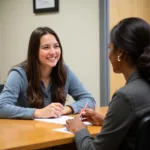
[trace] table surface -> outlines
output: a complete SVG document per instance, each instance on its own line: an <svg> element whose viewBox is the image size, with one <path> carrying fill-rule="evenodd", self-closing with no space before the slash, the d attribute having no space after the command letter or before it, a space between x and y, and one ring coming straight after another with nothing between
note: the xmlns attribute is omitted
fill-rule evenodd
<svg viewBox="0 0 150 150"><path fill-rule="evenodd" d="M0 149L16 149L14 150L21 149L26 149L24 150L33 149L38 149L42 148L56 146L71 143L73 142L73 139L74 135L72 134L65 133L52 130L52 129L56 128L60 128L64 126L60 124L49 123L40 121L32 120L25 120L5 119L0 119ZM97 133L99 133L101 129L101 126L88 126L88 129L92 136L95 137ZM96 111L103 115L105 115L107 111L108 107L101 107L98 109L96 109Z"/></svg>

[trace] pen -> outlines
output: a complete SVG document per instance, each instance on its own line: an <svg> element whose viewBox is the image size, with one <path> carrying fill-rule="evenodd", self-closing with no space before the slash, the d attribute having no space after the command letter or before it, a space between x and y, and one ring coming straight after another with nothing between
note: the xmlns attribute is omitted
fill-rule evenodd
<svg viewBox="0 0 150 150"><path fill-rule="evenodd" d="M79 115L80 119L82 119L82 112L85 111L86 108L88 104L87 101L84 107L81 111Z"/></svg>

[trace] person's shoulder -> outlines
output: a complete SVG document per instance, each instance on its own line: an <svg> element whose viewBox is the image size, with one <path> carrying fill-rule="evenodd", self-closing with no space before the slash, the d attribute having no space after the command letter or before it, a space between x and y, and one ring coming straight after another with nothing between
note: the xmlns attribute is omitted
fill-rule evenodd
<svg viewBox="0 0 150 150"><path fill-rule="evenodd" d="M126 85L120 88L114 93L113 97L117 95L121 96L122 97L129 97L127 96L132 95L137 91L135 89L136 87L134 83L129 83L131 84L126 84Z"/></svg>
<svg viewBox="0 0 150 150"><path fill-rule="evenodd" d="M78 79L77 75L75 74L69 66L65 64L66 72L67 77L67 81L70 82L75 81L75 83Z"/></svg>
<svg viewBox="0 0 150 150"><path fill-rule="evenodd" d="M23 68L19 66L16 66L12 68L9 73L12 73L13 72L18 74L22 77L24 77L22 78L26 77L26 73L24 69Z"/></svg>
<svg viewBox="0 0 150 150"><path fill-rule="evenodd" d="M67 72L70 71L70 67L66 64L64 64L64 68L65 68Z"/></svg>
<svg viewBox="0 0 150 150"><path fill-rule="evenodd" d="M150 86L148 82L141 78L138 78L131 82L126 84L124 87L122 87L114 93L113 98L117 96L118 96L122 99L130 100L135 101L136 99L136 101L140 100L141 97L143 97L143 99L148 96L149 98L150 96Z"/></svg>
<svg viewBox="0 0 150 150"><path fill-rule="evenodd" d="M127 94L125 93L132 95L137 95L142 94L145 90L150 92L150 85L147 81L142 78L139 78L135 79L135 80L131 82L126 84L124 87L119 90L119 92L123 93Z"/></svg>
<svg viewBox="0 0 150 150"><path fill-rule="evenodd" d="M69 76L73 73L71 69L68 65L64 64L64 68L65 66L67 76Z"/></svg>
<svg viewBox="0 0 150 150"><path fill-rule="evenodd" d="M129 107L133 108L133 103L132 96L131 96L128 88L126 85L124 86L119 89L113 94L112 99L110 102L110 106L112 104L117 104L117 105L121 103L124 104L126 104L126 106L131 106Z"/></svg>
<svg viewBox="0 0 150 150"><path fill-rule="evenodd" d="M113 94L112 98L116 97L117 96L122 97L126 97L128 94L128 88L127 90L126 86L124 86L120 88Z"/></svg>

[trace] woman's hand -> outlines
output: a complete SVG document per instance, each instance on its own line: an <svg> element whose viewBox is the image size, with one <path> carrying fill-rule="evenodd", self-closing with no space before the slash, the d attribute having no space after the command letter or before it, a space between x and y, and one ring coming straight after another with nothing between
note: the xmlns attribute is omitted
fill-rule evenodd
<svg viewBox="0 0 150 150"><path fill-rule="evenodd" d="M34 118L49 118L53 117L56 118L62 115L64 110L64 108L62 104L58 103L52 103L47 106L41 109L36 109L34 113Z"/></svg>
<svg viewBox="0 0 150 150"><path fill-rule="evenodd" d="M82 129L86 129L86 125L79 119L79 115L78 117L73 118L75 119L70 119L66 121L66 128L70 131L75 134L76 133Z"/></svg>
<svg viewBox="0 0 150 150"><path fill-rule="evenodd" d="M73 109L69 106L64 106L64 108L63 115L70 114L74 113L73 112Z"/></svg>
<svg viewBox="0 0 150 150"><path fill-rule="evenodd" d="M82 112L82 117L84 118L83 121L85 120L93 124L94 125L99 126L103 124L104 120L105 117L96 112L92 109L86 109L86 110Z"/></svg>

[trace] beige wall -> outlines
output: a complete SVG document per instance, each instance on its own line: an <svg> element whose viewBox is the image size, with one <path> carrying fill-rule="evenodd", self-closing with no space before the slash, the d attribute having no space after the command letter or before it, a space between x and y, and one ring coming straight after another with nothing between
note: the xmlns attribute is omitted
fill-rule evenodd
<svg viewBox="0 0 150 150"><path fill-rule="evenodd" d="M28 40L31 33L36 27L41 26L48 26L54 29L58 34L61 40L63 47L64 53L64 57L66 62L72 69L80 79L83 83L92 93L96 99L99 106L99 99L100 95L99 83L100 76L99 71L99 18L99 9L98 0L60 0L60 9L59 13L52 13L35 15L33 12L33 7L32 0L0 0L0 10L2 15L0 17L1 24L0 31L0 35L1 41L0 48L1 82L5 81L7 77L7 73L13 65L17 64L25 59L26 57Z"/></svg>

